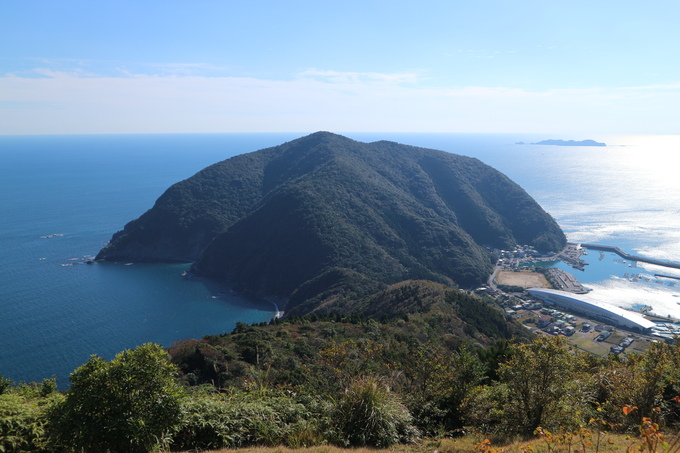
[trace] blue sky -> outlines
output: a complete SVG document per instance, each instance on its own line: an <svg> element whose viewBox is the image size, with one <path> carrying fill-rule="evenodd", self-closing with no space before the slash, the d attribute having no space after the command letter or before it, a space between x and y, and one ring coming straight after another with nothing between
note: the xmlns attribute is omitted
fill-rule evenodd
<svg viewBox="0 0 680 453"><path fill-rule="evenodd" d="M338 132L501 132L586 134L637 133L676 134L680 123L680 1L498 1L374 1L370 0L128 1L33 1L3 0L0 4L0 134L210 132L309 132L323 129Z"/></svg>

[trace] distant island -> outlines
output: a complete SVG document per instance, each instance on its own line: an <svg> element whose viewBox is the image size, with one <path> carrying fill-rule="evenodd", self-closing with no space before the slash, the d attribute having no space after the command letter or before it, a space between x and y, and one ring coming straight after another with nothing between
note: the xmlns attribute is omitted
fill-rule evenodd
<svg viewBox="0 0 680 453"><path fill-rule="evenodd" d="M565 146L593 146L604 147L607 145L604 143L595 141L590 139L586 140L577 141L573 140L560 140L551 139L547 140L544 140L531 144L536 145L542 145Z"/></svg>

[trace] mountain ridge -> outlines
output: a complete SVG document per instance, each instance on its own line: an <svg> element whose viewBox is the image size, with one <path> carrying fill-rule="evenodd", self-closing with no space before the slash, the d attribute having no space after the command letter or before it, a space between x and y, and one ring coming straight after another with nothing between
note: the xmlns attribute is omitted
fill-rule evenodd
<svg viewBox="0 0 680 453"><path fill-rule="evenodd" d="M363 143L328 132L318 132L293 141L219 162L170 187L144 215L126 225L96 257L112 261L194 261L193 272L221 280L230 279L244 289L288 297L307 282L334 268L349 269L370 280L388 285L407 279L430 279L447 285L473 286L483 282L491 271L492 258L484 246L503 248L519 243L530 244L542 250L558 250L567 242L558 225L527 193L501 173L473 158L386 141Z"/></svg>

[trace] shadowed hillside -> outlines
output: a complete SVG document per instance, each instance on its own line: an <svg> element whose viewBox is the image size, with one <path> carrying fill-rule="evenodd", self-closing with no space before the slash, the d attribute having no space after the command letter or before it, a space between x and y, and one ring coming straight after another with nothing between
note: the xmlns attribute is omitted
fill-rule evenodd
<svg viewBox="0 0 680 453"><path fill-rule="evenodd" d="M328 291L334 284L339 291L348 282L361 297L387 285L408 279L424 279L466 287L481 284L491 272L492 258L484 246L503 248L528 243L543 251L558 250L567 242L558 225L526 192L498 171L472 158L389 142L363 143L322 131L285 144L222 161L169 188L149 211L117 233L96 258L103 260L196 262L192 270L199 275L234 282L239 288L287 297L296 292L298 303Z"/></svg>

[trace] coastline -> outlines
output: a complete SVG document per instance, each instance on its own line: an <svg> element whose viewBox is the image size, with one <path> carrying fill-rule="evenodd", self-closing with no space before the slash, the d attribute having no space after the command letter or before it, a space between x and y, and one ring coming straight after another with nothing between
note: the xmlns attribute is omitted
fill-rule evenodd
<svg viewBox="0 0 680 453"><path fill-rule="evenodd" d="M248 291L241 291L235 288L234 282L226 281L219 281L195 275L188 271L182 274L183 278L193 280L202 284L207 288L213 299L229 299L230 303L238 305L244 305L244 300L248 304L247 308L255 309L261 311L270 312L274 313L271 319L277 319L283 317L287 299L281 298L271 295L263 295ZM274 309L271 309L272 305Z"/></svg>

